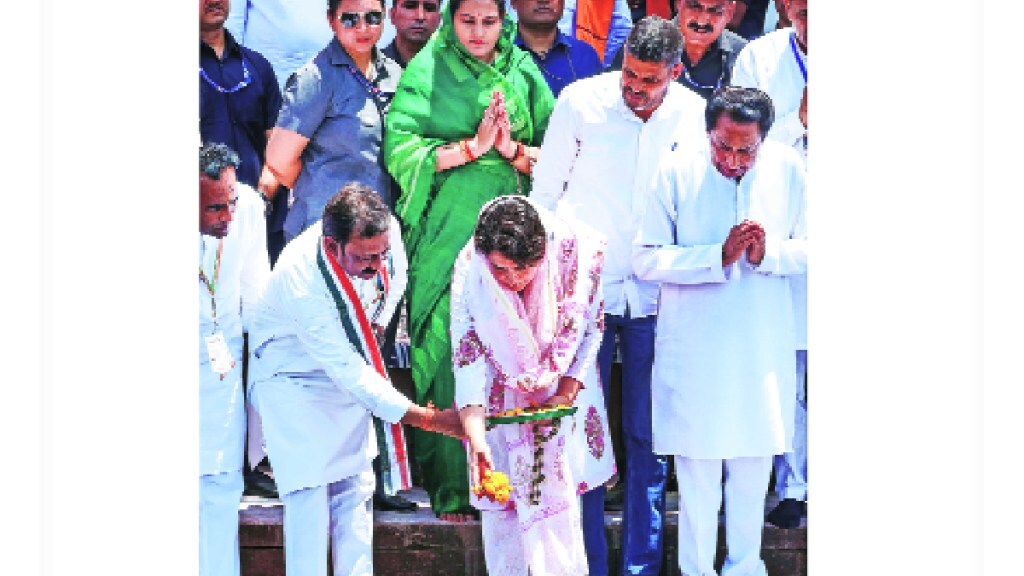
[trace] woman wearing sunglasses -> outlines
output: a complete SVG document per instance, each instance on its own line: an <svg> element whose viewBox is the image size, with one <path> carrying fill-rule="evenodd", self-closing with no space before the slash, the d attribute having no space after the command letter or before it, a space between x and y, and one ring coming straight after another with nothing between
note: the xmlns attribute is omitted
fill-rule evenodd
<svg viewBox="0 0 1024 576"><path fill-rule="evenodd" d="M402 188L395 210L403 222L403 234L409 257L408 287L411 364L417 403L451 407L454 397L449 301L452 268L457 255L470 238L481 206L499 195L529 194L531 170L555 99L530 55L514 46L515 26L506 16L504 0L449 0L443 11L442 23L429 42L407 65L386 121L385 153L388 169ZM465 449L460 441L433 434L416 434L414 448L434 512L446 520L460 521L475 513L470 505Z"/></svg>
<svg viewBox="0 0 1024 576"><path fill-rule="evenodd" d="M321 52L290 76L285 86L282 107L267 147L266 161L269 168L282 184L292 189L293 201L284 224L286 239L290 240L321 218L325 203L348 181L363 183L378 192L389 206L393 206L392 180L386 171L381 157L384 117L402 71L396 63L382 54L375 46L381 35L384 16L383 0L329 0L326 19L335 36Z"/></svg>

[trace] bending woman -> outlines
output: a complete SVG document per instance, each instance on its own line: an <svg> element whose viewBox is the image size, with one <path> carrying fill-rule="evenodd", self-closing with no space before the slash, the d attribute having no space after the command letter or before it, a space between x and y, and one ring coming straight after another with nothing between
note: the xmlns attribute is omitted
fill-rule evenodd
<svg viewBox="0 0 1024 576"><path fill-rule="evenodd" d="M529 174L555 99L530 55L513 45L515 26L506 16L504 0L449 0L441 26L425 47L408 63L387 117L384 149L388 170L402 187L395 211L403 222L403 234L409 258L408 289L412 373L418 403L449 407L454 403L454 379L452 370L449 299L452 267L456 256L470 238L481 206L498 195L529 194ZM433 510L443 518L457 521L474 512L469 503L465 451L461 442L432 433L416 434L414 455L421 467Z"/></svg>

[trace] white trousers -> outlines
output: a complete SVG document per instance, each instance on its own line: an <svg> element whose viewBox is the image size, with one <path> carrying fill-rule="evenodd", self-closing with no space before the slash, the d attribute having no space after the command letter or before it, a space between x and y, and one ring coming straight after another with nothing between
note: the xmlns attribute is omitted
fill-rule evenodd
<svg viewBox="0 0 1024 576"><path fill-rule="evenodd" d="M240 470L232 472L199 476L199 576L240 576L240 567L238 527L239 523L239 506L244 488L243 474Z"/></svg>
<svg viewBox="0 0 1024 576"><path fill-rule="evenodd" d="M772 456L723 459L697 459L675 456L675 461L679 491L678 554L680 571L685 576L715 576L714 564L718 532L718 518L723 496L722 483L724 468L725 482L724 489L727 556L721 572L721 576L767 576L766 568L760 556L764 515L765 498L771 474Z"/></svg>
<svg viewBox="0 0 1024 576"><path fill-rule="evenodd" d="M373 576L372 549L373 520L371 502L375 481L372 469L368 466L363 472L327 485L304 489L281 495L284 506L284 536L286 572L288 576L328 576L327 558L331 554L334 576Z"/></svg>
<svg viewBox="0 0 1024 576"><path fill-rule="evenodd" d="M803 501L807 500L807 401L806 397L807 375L807 350L797 350L796 355L797 381L796 392L797 396L794 413L794 424L793 451L775 456L775 488L779 498L789 498Z"/></svg>

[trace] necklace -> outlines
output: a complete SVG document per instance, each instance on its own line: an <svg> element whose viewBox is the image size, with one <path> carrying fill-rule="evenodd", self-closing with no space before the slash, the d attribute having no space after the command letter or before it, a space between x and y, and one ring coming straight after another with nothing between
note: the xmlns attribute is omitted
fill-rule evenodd
<svg viewBox="0 0 1024 576"><path fill-rule="evenodd" d="M246 87L251 81L251 77L245 62L245 58L243 56L242 61L243 79L234 86L230 88L225 88L219 85L210 78L202 67L199 68L199 72L203 80L219 92L226 94L233 93Z"/></svg>

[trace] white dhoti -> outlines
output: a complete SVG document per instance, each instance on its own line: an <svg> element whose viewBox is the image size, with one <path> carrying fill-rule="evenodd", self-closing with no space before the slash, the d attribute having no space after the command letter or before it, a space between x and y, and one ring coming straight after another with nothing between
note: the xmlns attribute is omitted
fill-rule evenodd
<svg viewBox="0 0 1024 576"><path fill-rule="evenodd" d="M695 459L677 456L675 460L679 490L678 553L680 571L685 576L715 576L714 563L718 530L718 514L721 506L723 469L725 474L725 511L727 556L721 572L721 576L768 576L760 554L762 536L764 503L771 473L772 457L742 457L722 460L716 459Z"/></svg>
<svg viewBox="0 0 1024 576"><path fill-rule="evenodd" d="M290 576L328 576L327 558L330 553L334 576L373 576L372 551L373 520L371 502L375 481L372 469L368 466L362 473L326 485L299 490L281 495L284 506L284 529L286 573Z"/></svg>
<svg viewBox="0 0 1024 576"><path fill-rule="evenodd" d="M200 576L238 576L240 572L239 541L238 536L238 518L239 504L244 488L244 483L241 469L236 471L199 476L199 548Z"/></svg>
<svg viewBox="0 0 1024 576"><path fill-rule="evenodd" d="M796 350L797 377L796 384L796 401L794 413L794 432L792 450L781 455L775 456L775 489L779 497L783 499L787 498L803 501L807 500L807 399L806 395L807 383L807 350Z"/></svg>

